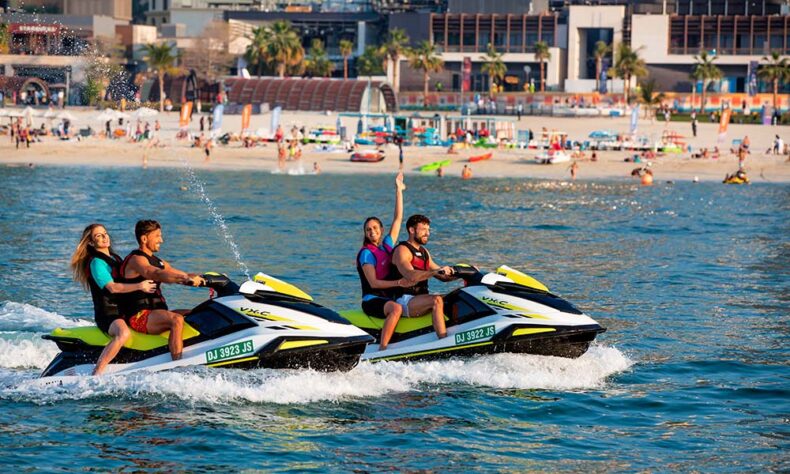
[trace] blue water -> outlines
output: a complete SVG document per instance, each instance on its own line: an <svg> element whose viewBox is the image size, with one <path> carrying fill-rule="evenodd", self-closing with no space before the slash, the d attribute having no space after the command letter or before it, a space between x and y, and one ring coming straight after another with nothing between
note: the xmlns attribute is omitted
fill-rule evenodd
<svg viewBox="0 0 790 474"><path fill-rule="evenodd" d="M246 172L197 172L193 181L183 169L0 168L0 464L28 470L309 471L664 471L787 472L790 468L790 380L787 307L790 302L790 185L661 184L644 189L629 181L564 183L528 180L472 180L407 177L406 213L423 213L433 218L430 248L439 263L469 262L491 270L502 263L529 272L609 328L587 354L576 360L510 354L441 362L364 364L344 375L297 371L195 369L124 377L89 378L54 389L30 383L58 350L38 336L58 326L88 324L92 310L89 296L69 279L68 260L83 227L96 218L105 223L121 253L133 248L133 224L139 218L155 218L165 225L161 257L188 271L220 270L242 280L245 266L284 278L308 291L321 303L337 309L356 307L359 290L353 260L362 237L361 222L371 214L390 220L392 201L390 178L359 176L287 176ZM167 286L166 293L173 306L188 307L206 298L206 290ZM204 183L206 201L196 190L196 182ZM218 229L216 214L224 219L226 229Z"/></svg>

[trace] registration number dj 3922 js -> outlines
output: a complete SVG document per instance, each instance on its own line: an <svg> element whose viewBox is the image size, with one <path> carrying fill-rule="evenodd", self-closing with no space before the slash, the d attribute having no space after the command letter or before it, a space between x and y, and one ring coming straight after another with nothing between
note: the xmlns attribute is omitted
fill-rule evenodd
<svg viewBox="0 0 790 474"><path fill-rule="evenodd" d="M217 361L231 358L237 356L252 353L254 349L252 340L248 340L231 344L210 350L206 352L207 363L211 363Z"/></svg>
<svg viewBox="0 0 790 474"><path fill-rule="evenodd" d="M496 333L494 324L461 332L455 335L455 344L463 344L482 339L493 337Z"/></svg>

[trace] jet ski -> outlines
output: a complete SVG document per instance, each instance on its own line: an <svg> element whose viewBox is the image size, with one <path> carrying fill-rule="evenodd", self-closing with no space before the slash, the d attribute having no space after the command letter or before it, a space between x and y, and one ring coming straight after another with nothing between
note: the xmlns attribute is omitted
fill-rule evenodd
<svg viewBox="0 0 790 474"><path fill-rule="evenodd" d="M421 317L400 319L390 343L385 351L379 350L378 344L370 344L362 355L362 361L417 360L506 352L577 358L586 352L597 335L605 331L601 325L567 301L550 292L547 287L532 277L506 266L499 267L495 273L483 273L470 265L453 266L457 276L463 279L465 285L443 296L447 325L447 337L439 340L434 331L430 314ZM359 309L340 313L344 318L378 339L385 319L370 317Z"/></svg>
<svg viewBox="0 0 790 474"><path fill-rule="evenodd" d="M127 373L139 371L158 371L187 366L250 368L310 368L322 371L347 371L356 366L367 344L374 341L373 337L348 322L333 311L313 302L310 296L295 286L262 273L239 286L224 275L213 273L203 276L214 297L198 305L186 316L183 333L184 347L181 360L173 361L168 349L168 332L161 335L149 335L132 331L132 336L108 367L106 373ZM56 342L61 351L43 372L40 377L85 375L91 374L97 359L110 338L94 326L55 330L42 338Z"/></svg>

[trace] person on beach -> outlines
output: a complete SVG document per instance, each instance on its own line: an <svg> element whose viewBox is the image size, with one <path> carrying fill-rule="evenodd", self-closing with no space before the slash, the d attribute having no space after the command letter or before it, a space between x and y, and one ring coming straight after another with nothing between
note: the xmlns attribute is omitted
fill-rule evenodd
<svg viewBox="0 0 790 474"><path fill-rule="evenodd" d="M406 227L409 235L408 240L399 243L394 249L392 258L393 268L392 278L405 278L412 282L411 286L404 287L402 295L395 301L401 305L404 317L417 317L428 313L432 313L434 331L439 339L446 337L446 330L444 308L444 301L441 295L428 293L428 281L432 276L444 282L454 280L452 267L446 266L439 266L431 257L429 252L424 246L428 242L430 234L430 219L423 215L413 215L407 220Z"/></svg>
<svg viewBox="0 0 790 474"><path fill-rule="evenodd" d="M112 251L111 239L104 226L95 222L85 228L76 249L71 258L71 267L74 279L91 292L94 308L94 318L99 329L110 336L111 340L105 347L99 357L93 371L93 375L101 375L129 338L131 334L128 326L119 312L115 294L138 291L144 294L156 291L156 284L151 280L145 280L135 283L121 283L116 281L120 275L121 258Z"/></svg>
<svg viewBox="0 0 790 474"><path fill-rule="evenodd" d="M577 162L573 160L573 162L568 169L570 170L571 178L571 179L575 181L579 167Z"/></svg>
<svg viewBox="0 0 790 474"><path fill-rule="evenodd" d="M198 274L190 274L172 267L170 264L154 255L163 243L161 226L156 220L141 220L136 223L135 236L140 248L134 250L124 259L120 269L120 280L125 283L139 283L146 280L156 281L156 287L153 293L138 291L123 294L119 299L120 312L131 329L142 333L151 334L159 334L170 330L169 347L173 360L180 360L183 346L182 335L185 310L169 311L161 290L161 283L175 283L198 287L206 283Z"/></svg>
<svg viewBox="0 0 790 474"><path fill-rule="evenodd" d="M403 313L403 308L394 300L402 294L402 288L410 286L414 283L403 277L395 279L391 278L392 268L392 255L394 244L398 237L403 217L403 192L405 188L403 181L403 173L399 172L395 180L395 206L393 218L388 235L383 235L383 223L376 217L368 217L363 224L363 245L357 255L356 266L362 289L362 310L369 316L385 319L379 342L379 350L385 350L393 334L398 321Z"/></svg>

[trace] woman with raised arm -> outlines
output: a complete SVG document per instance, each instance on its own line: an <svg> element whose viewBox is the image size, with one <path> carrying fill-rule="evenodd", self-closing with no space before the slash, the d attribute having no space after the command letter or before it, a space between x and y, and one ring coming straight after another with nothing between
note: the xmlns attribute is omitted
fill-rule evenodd
<svg viewBox="0 0 790 474"><path fill-rule="evenodd" d="M365 220L363 226L364 235L362 247L358 253L356 260L356 265L362 288L362 310L369 316L385 319L379 343L379 350L385 350L394 332L395 327L403 312L401 305L394 301L400 294L400 288L408 287L414 284L405 278L395 279L390 279L392 252L399 234L403 216L403 191L405 187L403 180L403 173L399 172L395 181L395 206L393 220L390 227L389 233L385 235L383 225L380 219L376 217L370 217Z"/></svg>

